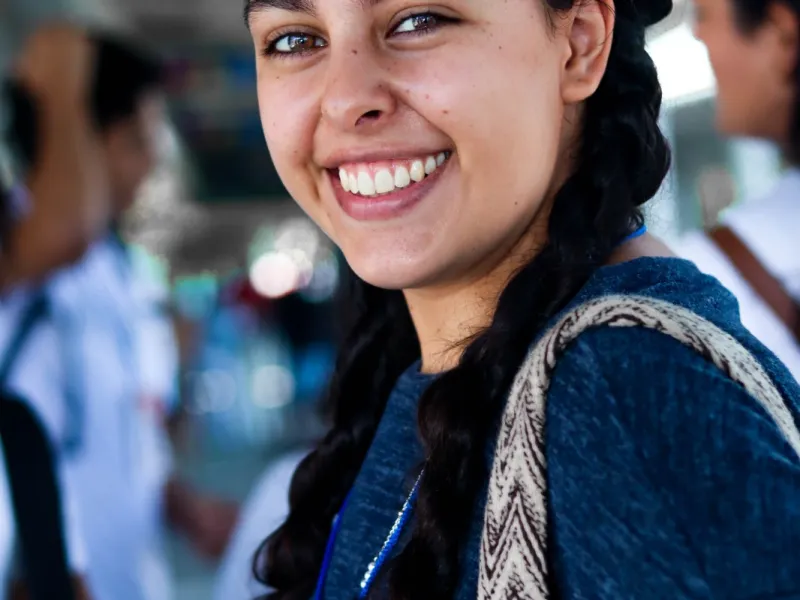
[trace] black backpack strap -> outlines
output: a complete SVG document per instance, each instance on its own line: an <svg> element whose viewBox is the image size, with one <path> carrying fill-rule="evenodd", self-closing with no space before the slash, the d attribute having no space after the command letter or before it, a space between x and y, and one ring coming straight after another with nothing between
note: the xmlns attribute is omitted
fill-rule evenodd
<svg viewBox="0 0 800 600"><path fill-rule="evenodd" d="M0 366L0 434L17 532L18 545L27 588L31 600L75 600L75 594L69 572L60 488L56 474L57 468L55 454L43 424L27 403L7 391L7 384L9 376L31 333L47 311L46 295L42 292L36 295L23 316Z"/></svg>
<svg viewBox="0 0 800 600"><path fill-rule="evenodd" d="M13 369L30 335L39 321L47 315L47 297L45 291L37 291L25 310L0 364L0 388L6 388Z"/></svg>

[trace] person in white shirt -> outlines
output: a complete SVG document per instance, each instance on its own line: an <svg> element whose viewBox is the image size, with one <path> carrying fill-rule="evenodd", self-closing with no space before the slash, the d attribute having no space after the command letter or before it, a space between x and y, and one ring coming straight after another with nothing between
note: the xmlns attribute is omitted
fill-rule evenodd
<svg viewBox="0 0 800 600"><path fill-rule="evenodd" d="M695 34L706 45L717 82L717 128L726 135L759 138L777 144L790 166L774 190L764 198L737 206L723 214L721 226L709 233L693 232L676 245L677 252L717 278L736 295L740 303L743 323L788 366L796 378L800 379L800 193L800 103L797 95L800 84L800 2L780 0L694 0L696 17Z"/></svg>
<svg viewBox="0 0 800 600"><path fill-rule="evenodd" d="M171 338L142 335L152 321L150 301L141 294L141 281L124 243L115 232L115 223L132 204L140 186L156 162L155 137L161 121L161 66L127 41L105 35L91 35L97 53L91 97L91 116L98 129L111 216L104 231L92 241L79 261L67 269L49 273L50 301L68 350L61 353L67 374L66 393L72 425L73 449L66 462L70 477L76 482L78 509L83 516L82 531L88 554L87 581L93 600L168 600L171 596L167 565L160 547L164 517L203 554L220 554L236 518L235 506L199 494L173 476L166 432L163 421L169 385L177 379ZM12 95L11 138L23 163L32 164L39 151L36 114L22 93ZM163 372L156 377L143 365L142 356L160 356Z"/></svg>
<svg viewBox="0 0 800 600"><path fill-rule="evenodd" d="M60 355L61 343L53 314L47 314L36 323L14 359L6 381L2 382L4 391L23 399L40 419L58 454L64 455L70 427L64 390L65 375ZM78 483L62 460L57 462L59 469L56 475L61 487L62 513L70 565L75 573L85 574L87 567L87 555L82 536L84 529L78 505ZM0 463L0 586L0 598L4 597L4 590L13 585L10 575L14 565L15 529L8 485L3 459ZM5 358L11 349L12 339L23 314L28 308L31 296L28 290L22 289L4 297L0 305L0 354ZM0 457L4 458L2 446L0 446Z"/></svg>
<svg viewBox="0 0 800 600"><path fill-rule="evenodd" d="M41 116L40 135L42 148L27 183L39 200L34 207L28 203L20 186L12 192L3 181L0 232L0 353L3 365L3 393L13 395L27 404L38 418L55 453L55 478L60 485L62 523L65 534L69 566L76 575L86 574L87 554L81 538L83 528L77 505L77 485L61 460L69 435L69 425L60 342L53 316L48 310L34 321L19 345L12 342L22 329L22 322L42 289L40 280L50 271L76 260L103 226L107 215L102 174L97 167L99 144L88 117L86 100L93 60L93 47L83 33L68 26L48 26L40 29L28 40L15 66L15 75L38 105ZM25 593L26 583L15 572L15 549L19 544L6 468L6 457L0 444L0 599ZM85 584L77 578L74 587L79 598L88 598Z"/></svg>
<svg viewBox="0 0 800 600"><path fill-rule="evenodd" d="M289 512L289 489L292 477L301 460L307 456L312 448L305 448L281 455L270 464L252 490L242 509L241 516L218 570L213 596L214 600L242 600L260 597L270 591L256 580L253 574L252 563L264 541L265 537L282 525Z"/></svg>

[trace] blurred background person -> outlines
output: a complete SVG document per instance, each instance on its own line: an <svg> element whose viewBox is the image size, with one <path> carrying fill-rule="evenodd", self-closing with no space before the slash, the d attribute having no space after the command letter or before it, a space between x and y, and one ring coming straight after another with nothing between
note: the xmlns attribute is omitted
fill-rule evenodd
<svg viewBox="0 0 800 600"><path fill-rule="evenodd" d="M723 135L762 139L776 145L783 155L787 168L775 187L761 198L735 206L722 213L720 224L706 232L694 231L675 244L676 251L722 281L739 299L743 323L788 366L796 378L800 378L800 240L797 235L800 224L800 104L797 96L800 79L800 3L792 0L694 0L696 36L706 45L717 83L716 125Z"/></svg>
<svg viewBox="0 0 800 600"><path fill-rule="evenodd" d="M241 515L229 545L219 566L213 600L251 599L271 591L255 579L253 561L264 541L263 534L275 531L285 520L289 513L288 490L295 471L302 459L306 457L313 448L304 447L289 452L275 459L265 470L259 481L257 481L243 506Z"/></svg>
<svg viewBox="0 0 800 600"><path fill-rule="evenodd" d="M103 169L97 165L102 161L101 151L93 136L94 129L88 110L88 84L91 80L94 64L88 51L81 47L81 35L68 28L43 28L37 35L32 35L14 66L15 78L27 91L38 113L39 127L33 135L40 150L40 156L28 155L29 169L26 179L27 192L17 188L4 209L2 251L0 255L0 285L7 290L17 285L37 282L57 269L79 260L97 235L105 229L110 212ZM58 43L66 45L62 56L58 56ZM86 56L81 56L76 48L82 48ZM28 202L29 195L36 198L37 202Z"/></svg>
<svg viewBox="0 0 800 600"><path fill-rule="evenodd" d="M12 182L6 168L0 178L2 229L0 233L0 277L3 285L0 296L0 389L30 406L43 425L55 453L56 478L60 486L61 511L69 565L76 575L84 575L87 567L86 549L82 539L83 523L78 508L79 485L63 461L69 428L65 394L65 375L59 353L58 333L46 300L47 286L39 280L50 271L77 259L103 225L107 210L99 161L99 144L88 112L88 91L95 58L92 45L80 31L67 27L47 27L30 37L14 64L15 78L24 85L38 109L41 124L37 133L40 150L33 158L25 188ZM22 579L30 564L19 564L21 543L30 544L19 540L11 506L11 488L6 476L6 454L0 462L0 598L26 599L30 580ZM80 598L86 598L85 585L76 578L75 587ZM25 456L12 458L25 464Z"/></svg>
<svg viewBox="0 0 800 600"><path fill-rule="evenodd" d="M222 552L236 516L236 506L200 495L173 475L165 421L177 376L177 364L169 319L159 298L145 283L119 233L119 223L156 161L155 142L161 118L161 71L159 63L120 36L92 34L96 58L90 97L90 115L98 130L108 190L109 221L73 267L48 273L49 301L59 335L60 355L67 376L66 393L70 452L66 463L77 485L78 507L85 517L81 526L89 557L88 583L94 599L163 599L172 597L168 571L162 548L161 523L164 516L202 553L214 556ZM39 154L39 112L24 82L14 79L10 87L10 142L25 171L32 169Z"/></svg>

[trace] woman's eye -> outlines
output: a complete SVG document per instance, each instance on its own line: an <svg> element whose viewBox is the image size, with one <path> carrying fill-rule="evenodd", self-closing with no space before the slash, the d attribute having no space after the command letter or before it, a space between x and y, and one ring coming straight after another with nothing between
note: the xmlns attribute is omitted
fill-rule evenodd
<svg viewBox="0 0 800 600"><path fill-rule="evenodd" d="M408 33L419 33L428 30L434 29L443 24L444 19L436 14L430 13L423 13L410 16L402 21L394 28L393 33L407 34Z"/></svg>
<svg viewBox="0 0 800 600"><path fill-rule="evenodd" d="M270 44L267 49L267 54L292 54L305 53L326 46L326 42L321 38L314 35L302 33L290 33L282 36Z"/></svg>

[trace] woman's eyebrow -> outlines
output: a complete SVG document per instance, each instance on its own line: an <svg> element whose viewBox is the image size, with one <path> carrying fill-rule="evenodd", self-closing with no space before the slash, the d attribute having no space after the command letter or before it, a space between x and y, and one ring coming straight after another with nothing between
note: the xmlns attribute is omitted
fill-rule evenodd
<svg viewBox="0 0 800 600"><path fill-rule="evenodd" d="M314 0L247 0L244 12L245 22L249 25L251 16L257 12L271 10L281 10L293 12L300 12L314 15L316 9Z"/></svg>
<svg viewBox="0 0 800 600"><path fill-rule="evenodd" d="M250 18L253 13L273 9L305 13L312 15L316 14L316 0L248 0L245 7L245 20L248 25ZM353 0L357 3L360 4L365 8L372 8L383 0Z"/></svg>

